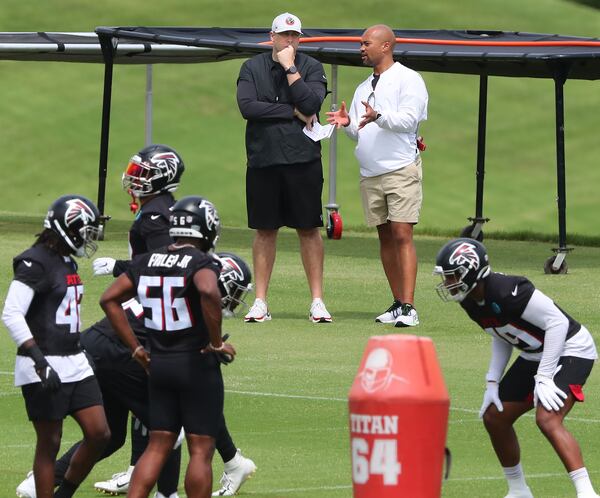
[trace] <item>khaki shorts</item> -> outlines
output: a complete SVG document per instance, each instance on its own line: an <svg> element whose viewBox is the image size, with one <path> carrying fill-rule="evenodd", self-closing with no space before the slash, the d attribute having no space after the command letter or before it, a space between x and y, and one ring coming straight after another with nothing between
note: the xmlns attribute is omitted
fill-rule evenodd
<svg viewBox="0 0 600 498"><path fill-rule="evenodd" d="M364 214L368 226L378 226L389 221L416 224L418 222L422 203L422 174L421 159L419 156L415 162L395 171L374 177L361 177L360 188Z"/></svg>

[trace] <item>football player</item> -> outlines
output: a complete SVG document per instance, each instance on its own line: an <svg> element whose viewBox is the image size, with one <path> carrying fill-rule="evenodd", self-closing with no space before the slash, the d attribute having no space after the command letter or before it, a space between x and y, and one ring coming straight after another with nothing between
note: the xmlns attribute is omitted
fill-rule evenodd
<svg viewBox="0 0 600 498"><path fill-rule="evenodd" d="M123 446L126 440L128 415L130 411L146 428L149 424L149 409L147 375L141 366L132 358L129 350L118 338L106 316L81 333L81 344L93 360L95 374L101 389L107 419L111 432L111 438L99 459L107 458ZM214 255L221 267L218 283L222 298L221 305L224 317L232 315L240 305L245 305L245 297L251 287L251 275L249 267L241 257L229 252L221 252ZM130 325L142 345L146 343L146 329L143 323L143 308L137 300L132 299L123 304ZM126 494L134 465L128 471L115 475L111 481L103 484L109 489L111 494ZM82 442L77 442L55 463L55 484L59 485L62 481L72 456ZM35 490L34 473L30 472L28 476L17 488L17 496L24 498L36 498ZM155 497L159 497L163 494L158 490ZM178 439L177 447L182 442Z"/></svg>
<svg viewBox="0 0 600 498"><path fill-rule="evenodd" d="M90 471L109 440L110 432L105 416L100 388L79 342L81 325L80 308L84 290L73 256L91 256L97 247L95 242L98 238L100 215L96 206L87 198L77 195L64 195L52 203L44 221L44 228L33 246L13 259L14 275L5 302L2 318L12 338L18 347L15 368L15 385L21 387L27 413L35 429L37 440L33 467L35 475L35 490L39 498L71 497ZM79 424L83 434L81 445L68 461L63 481L54 493L54 464L61 440L63 421L68 414Z"/></svg>
<svg viewBox="0 0 600 498"><path fill-rule="evenodd" d="M132 196L131 209L138 212L129 232L129 256L134 257L160 247L166 246L172 242L169 232L169 222L170 210L176 201L172 194L178 188L185 166L181 157L173 148L160 144L155 144L144 148L131 158L122 177L122 187ZM214 496L233 496L239 489L245 480L255 472L256 466L252 460L243 456L234 443L223 418L223 426L216 443L217 449L224 463L224 472L221 480L222 486ZM147 444L147 439L144 435L145 428L132 419L132 446L131 465L127 471L115 474L112 479L94 484L97 489L111 493L126 493L129 478L136 462ZM159 480L159 491L156 498L177 498L175 493L178 479L179 457L173 457L178 459L169 462ZM93 266L95 275L112 275L116 278L128 268L130 260L117 260L105 257L95 259ZM244 262L241 275L250 276L250 271ZM230 273L230 278L223 279L233 285L235 275ZM223 309L226 316L230 310L225 302ZM234 292L227 294L232 297L231 303L235 303ZM177 474L172 470L168 468L177 468Z"/></svg>
<svg viewBox="0 0 600 498"><path fill-rule="evenodd" d="M578 442L562 423L576 402L584 401L583 387L597 358L596 348L590 332L533 285L527 278L492 272L485 247L477 240L461 238L447 242L438 253L434 273L441 276L442 281L437 287L438 294L444 301L457 301L473 321L492 337L491 358L486 376L486 388L480 413L496 454L503 468L509 489L506 498L532 498L532 493L526 483L520 461L520 450L514 424L519 417L534 408L537 426L551 444L565 467L576 489L578 498L597 498L584 463ZM506 370L513 348L519 349L520 354L507 371Z"/></svg>
<svg viewBox="0 0 600 498"><path fill-rule="evenodd" d="M220 224L218 214L212 203L201 197L188 196L175 203L172 208L169 233L174 240L172 244L145 254L133 260L128 269L103 294L100 303L121 341L129 347L132 357L149 372L150 424L150 441L133 471L128 496L135 498L147 497L181 430L185 430L190 456L185 482L187 497L202 498L212 495L212 458L216 438L221 430L224 394L219 360L232 361L236 353L232 345L223 341L221 331L221 294L218 283L220 269L215 259L208 253L213 250L219 234ZM129 325L122 304L135 296L142 305L152 359Z"/></svg>

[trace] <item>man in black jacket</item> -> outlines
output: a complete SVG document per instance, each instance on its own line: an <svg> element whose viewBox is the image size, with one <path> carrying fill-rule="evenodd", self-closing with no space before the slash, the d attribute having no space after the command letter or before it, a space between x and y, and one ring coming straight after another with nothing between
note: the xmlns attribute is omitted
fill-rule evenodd
<svg viewBox="0 0 600 498"><path fill-rule="evenodd" d="M312 298L309 319L315 323L331 323L331 317L322 300L323 263L324 257L323 243L319 228L323 226L321 198L323 182L320 144L311 140L302 131L305 126L311 130L326 94L326 75L319 61L297 51L301 33L301 22L294 14L284 13L274 19L271 32L272 50L252 57L242 65L237 83L237 99L242 116L247 120L246 135L247 167L246 184L246 196L249 227L256 230L253 248L256 299L245 318L245 322L261 322L272 319L266 301L269 282L275 260L277 235L280 227L287 226L296 229L300 240L301 255Z"/></svg>

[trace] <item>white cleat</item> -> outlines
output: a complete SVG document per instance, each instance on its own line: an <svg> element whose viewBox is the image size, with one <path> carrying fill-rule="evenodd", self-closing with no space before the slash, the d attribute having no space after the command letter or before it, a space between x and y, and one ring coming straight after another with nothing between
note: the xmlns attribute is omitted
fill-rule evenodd
<svg viewBox="0 0 600 498"><path fill-rule="evenodd" d="M244 321L247 323L259 323L271 320L271 315L268 310L267 303L260 298L256 298L253 304L246 315L245 314Z"/></svg>
<svg viewBox="0 0 600 498"><path fill-rule="evenodd" d="M16 491L16 496L20 498L37 498L34 478L33 471L29 471L26 478L17 486Z"/></svg>
<svg viewBox="0 0 600 498"><path fill-rule="evenodd" d="M310 310L309 315L309 319L314 323L332 323L332 318L325 305L321 299L318 298L313 300Z"/></svg>
<svg viewBox="0 0 600 498"><path fill-rule="evenodd" d="M220 481L221 485L220 489L212 493L212 496L234 496L245 481L253 476L257 469L257 467L251 459L242 456L241 451L238 449L235 457L224 465L224 471Z"/></svg>
<svg viewBox="0 0 600 498"><path fill-rule="evenodd" d="M534 498L529 487L526 487L526 488L518 490L513 490L508 493L505 497L506 498Z"/></svg>
<svg viewBox="0 0 600 498"><path fill-rule="evenodd" d="M111 495L122 495L127 494L132 473L135 467L130 465L127 471L114 474L111 479L94 483L94 488L98 491Z"/></svg>
<svg viewBox="0 0 600 498"><path fill-rule="evenodd" d="M162 492L157 491L154 496L154 498L179 498L177 492L175 492L168 496L168 497L161 493Z"/></svg>

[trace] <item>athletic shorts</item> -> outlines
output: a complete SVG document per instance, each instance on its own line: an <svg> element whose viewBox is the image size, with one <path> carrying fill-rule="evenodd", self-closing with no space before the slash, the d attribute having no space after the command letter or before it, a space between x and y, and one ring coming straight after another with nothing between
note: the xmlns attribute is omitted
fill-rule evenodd
<svg viewBox="0 0 600 498"><path fill-rule="evenodd" d="M40 383L32 383L21 386L28 416L30 421L53 421L62 420L82 409L103 404L100 389L95 376L90 376L78 382L63 383L57 392L51 392L42 388Z"/></svg>
<svg viewBox="0 0 600 498"><path fill-rule="evenodd" d="M249 228L256 229L277 229L283 226L302 229L309 229L323 226L322 203L323 175L321 159L310 162L298 164L272 166L261 168L247 168L246 179L246 202Z"/></svg>
<svg viewBox="0 0 600 498"><path fill-rule="evenodd" d="M360 184L360 189L364 215L368 226L376 226L381 225L389 221L414 224L418 224L422 202L422 171L420 155L414 162L400 169L374 177L361 177Z"/></svg>
<svg viewBox="0 0 600 498"><path fill-rule="evenodd" d="M149 385L150 411L150 430L159 430L179 433L182 426L186 433L216 437L221 429L224 398L224 391L220 365L213 353L204 353L194 352L168 353L160 354L154 353L150 364Z"/></svg>
<svg viewBox="0 0 600 498"><path fill-rule="evenodd" d="M499 396L502 401L526 401L533 404L533 393L535 385L535 377L540 362L528 360L518 357L503 377L499 386ZM577 401L584 401L584 396L582 388L591 372L595 360L567 356L561 357L558 364L563 366L554 378L555 384L567 394L571 391Z"/></svg>

